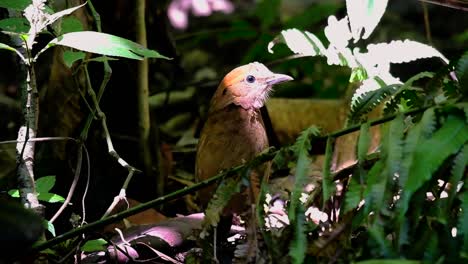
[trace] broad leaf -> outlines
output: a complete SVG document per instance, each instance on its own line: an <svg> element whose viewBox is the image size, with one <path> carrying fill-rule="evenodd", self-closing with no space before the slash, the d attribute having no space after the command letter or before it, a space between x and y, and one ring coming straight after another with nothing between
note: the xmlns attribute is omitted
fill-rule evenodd
<svg viewBox="0 0 468 264"><path fill-rule="evenodd" d="M379 22L385 12L388 0L347 0L346 4L351 30L353 38L356 43L360 38L363 31L362 39L367 39L371 34Z"/></svg>
<svg viewBox="0 0 468 264"><path fill-rule="evenodd" d="M83 60L84 59L86 55L84 52L66 51L63 53L63 57L65 65L70 69L73 64L73 63L79 60Z"/></svg>
<svg viewBox="0 0 468 264"><path fill-rule="evenodd" d="M61 196L57 194L49 193L39 193L38 198L39 200L51 203L55 203L59 202L63 203L65 201L64 197Z"/></svg>
<svg viewBox="0 0 468 264"><path fill-rule="evenodd" d="M55 226L53 225L54 224L46 220L44 220L44 225L45 227L52 235L54 238L56 235Z"/></svg>
<svg viewBox="0 0 468 264"><path fill-rule="evenodd" d="M36 182L36 188L37 192L42 193L40 192L46 193L50 191L54 185L55 183L55 176L44 176L42 177L37 179Z"/></svg>
<svg viewBox="0 0 468 264"><path fill-rule="evenodd" d="M153 50L148 49L132 41L116 36L104 33L89 31L83 31L81 32L77 32L67 33L54 39L42 50L39 53L36 57L50 47L57 45L65 46L92 53L110 56L114 56L140 60L146 58L154 58L171 59L164 56Z"/></svg>
<svg viewBox="0 0 468 264"><path fill-rule="evenodd" d="M86 2L82 4L74 7L63 10L53 14L48 17L47 25L51 25L52 24L56 21L62 17L70 14L76 10L84 6L88 2Z"/></svg>
<svg viewBox="0 0 468 264"><path fill-rule="evenodd" d="M93 240L88 240L82 247L81 245L81 250L85 252L92 252L105 250L106 248L107 243L106 240L102 239L97 239Z"/></svg>
<svg viewBox="0 0 468 264"><path fill-rule="evenodd" d="M29 30L30 26L28 21L24 18L9 18L1 20L0 21L0 28L4 31L18 33L27 33Z"/></svg>

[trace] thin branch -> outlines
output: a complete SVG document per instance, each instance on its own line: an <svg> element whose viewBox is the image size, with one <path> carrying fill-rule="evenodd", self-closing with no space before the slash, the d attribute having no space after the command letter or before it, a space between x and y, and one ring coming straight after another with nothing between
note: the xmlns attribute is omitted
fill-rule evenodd
<svg viewBox="0 0 468 264"><path fill-rule="evenodd" d="M186 187L169 194L136 206L127 210L72 230L68 232L57 236L43 243L37 244L33 246L32 251L37 252L51 247L66 240L102 227L127 217L176 199L195 192L206 187L216 183L223 179L235 176L236 175L247 168L256 167L264 163L273 159L280 150L275 150L271 148L267 151L262 153L252 160L246 163L221 172L215 176L189 187ZM337 137L345 135L359 130L361 125L359 124L321 137L319 138ZM396 118L397 114L389 116L371 121L370 126L378 125ZM416 109L403 113L405 116L419 113L424 111L430 107Z"/></svg>

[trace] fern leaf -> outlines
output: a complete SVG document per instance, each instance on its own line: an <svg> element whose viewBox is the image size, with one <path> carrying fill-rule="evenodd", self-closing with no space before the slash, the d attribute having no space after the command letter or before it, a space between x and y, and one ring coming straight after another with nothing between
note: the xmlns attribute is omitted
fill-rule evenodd
<svg viewBox="0 0 468 264"><path fill-rule="evenodd" d="M419 123L414 126L409 132L404 143L403 152L403 161L400 169L399 176L399 181L400 187L404 187L409 177L410 169L415 158L413 155L417 146L420 145L423 140L428 138L432 133L435 129L436 123L434 108L431 108L425 111Z"/></svg>
<svg viewBox="0 0 468 264"><path fill-rule="evenodd" d="M330 137L327 138L325 156L323 168L322 191L324 204L324 206L326 201L330 198L332 192L333 186L333 181L331 173L331 162L333 155L332 157L333 152L334 138Z"/></svg>
<svg viewBox="0 0 468 264"><path fill-rule="evenodd" d="M309 161L308 152L311 148L311 136L318 136L320 133L317 127L312 126L301 133L296 142L293 146L293 150L297 156L297 162L295 172L295 183L294 188L292 191L290 205L288 213L289 218L291 222L295 222L296 212L296 208L300 202L299 199L303 190L304 185L306 182L306 178L309 167Z"/></svg>
<svg viewBox="0 0 468 264"><path fill-rule="evenodd" d="M468 193L466 190L464 193L460 195L461 205L460 204L461 210L461 214L459 218L458 225L458 230L463 236L463 243L462 250L465 256L467 256L468 254Z"/></svg>
<svg viewBox="0 0 468 264"><path fill-rule="evenodd" d="M468 140L468 124L463 120L453 116L449 116L441 128L434 132L433 136L417 145L413 154L413 162L411 165L409 172L409 176L404 186L401 201L402 205L400 213L400 217L403 217L406 212L407 211L412 194L425 183L446 159L451 155L455 154Z"/></svg>
<svg viewBox="0 0 468 264"><path fill-rule="evenodd" d="M388 0L372 1L359 1L347 0L346 3L347 11L349 19L352 34L355 42L359 40L361 37L362 30L365 33L362 35L362 39L367 39L373 31L379 22L383 15L386 9Z"/></svg>
<svg viewBox="0 0 468 264"><path fill-rule="evenodd" d="M368 122L361 125L360 130L357 148L357 155L358 161L361 165L364 162L368 152L371 138L369 132L370 125Z"/></svg>
<svg viewBox="0 0 468 264"><path fill-rule="evenodd" d="M293 227L294 231L294 235L290 245L289 254L292 259L292 263L303 264L305 258L307 246L307 240L305 224L305 212L303 206L299 205L294 213L297 215L296 221L292 222Z"/></svg>
<svg viewBox="0 0 468 264"><path fill-rule="evenodd" d="M368 52L363 57L367 65L386 65L392 63L405 63L420 59L426 58L437 57L444 61L447 65L449 62L447 58L434 48L428 45L418 42L410 40L396 40L389 43L368 44L367 48Z"/></svg>
<svg viewBox="0 0 468 264"><path fill-rule="evenodd" d="M386 166L388 170L389 176L388 180L391 181L393 177L395 177L400 170L400 166L402 162L403 154L403 144L404 124L403 115L399 114L394 120L390 122L390 126L388 130L388 133L385 137L382 148L386 156Z"/></svg>
<svg viewBox="0 0 468 264"><path fill-rule="evenodd" d="M452 187L449 191L448 198L449 199L448 206L448 210L451 210L453 200L454 200L456 193L458 184L462 179L467 166L468 160L468 144L465 144L461 151L458 153L454 159L452 168L451 169L451 175L449 179L449 182Z"/></svg>
<svg viewBox="0 0 468 264"><path fill-rule="evenodd" d="M272 41L268 45L268 52L273 53L272 47L279 43L285 43L292 52L296 54L308 56L313 56L324 55L326 51L325 47L319 39L313 34L309 32L299 30L294 28L292 29L284 30Z"/></svg>
<svg viewBox="0 0 468 264"><path fill-rule="evenodd" d="M365 123L361 125L358 142L357 149L358 167L353 176L351 180L345 195L344 212L342 213L346 213L353 209L357 207L360 202L363 198L363 184L365 184L364 180L366 177L366 171L362 168L369 148L370 140L369 127L370 127L369 123Z"/></svg>
<svg viewBox="0 0 468 264"><path fill-rule="evenodd" d="M349 118L350 125L355 124L360 122L362 116L370 112L378 106L384 99L388 97L394 93L398 90L399 84L386 85L382 86L373 78L362 81L362 85L356 90L352 98L351 103L351 107L350 111Z"/></svg>
<svg viewBox="0 0 468 264"><path fill-rule="evenodd" d="M363 189L362 185L359 183L359 179L353 175L348 186L348 188L345 194L344 209L342 214L346 214L348 212L354 209L358 206L362 199Z"/></svg>
<svg viewBox="0 0 468 264"><path fill-rule="evenodd" d="M243 182L237 177L232 177L234 178L229 178L223 181L218 187L213 197L210 201L205 212L205 217L202 226L207 227L212 226L216 226L219 222L221 213L228 203L233 195L240 192L240 188Z"/></svg>
<svg viewBox="0 0 468 264"><path fill-rule="evenodd" d="M381 177L384 167L384 163L382 160L378 160L372 167L369 171L367 177L367 183L366 187L364 191L365 203L365 215L368 215L371 211L375 210L379 210L381 206L386 185L386 179L383 177Z"/></svg>

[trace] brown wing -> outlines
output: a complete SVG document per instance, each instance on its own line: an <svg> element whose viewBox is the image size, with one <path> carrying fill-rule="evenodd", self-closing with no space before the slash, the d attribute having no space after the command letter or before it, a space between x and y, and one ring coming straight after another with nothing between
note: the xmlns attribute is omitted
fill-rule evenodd
<svg viewBox="0 0 468 264"><path fill-rule="evenodd" d="M243 163L250 160L263 150L268 147L268 141L261 116L259 110L246 110L237 106L231 105L226 108L216 113L212 113L206 122L201 134L196 157L196 170L195 174L198 181L204 180L214 176L220 171ZM214 185L199 192L200 202L205 207L211 198L215 188Z"/></svg>

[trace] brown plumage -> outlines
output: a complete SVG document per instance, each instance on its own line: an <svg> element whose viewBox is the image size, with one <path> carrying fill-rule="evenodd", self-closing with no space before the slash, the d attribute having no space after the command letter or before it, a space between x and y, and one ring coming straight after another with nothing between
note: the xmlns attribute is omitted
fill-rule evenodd
<svg viewBox="0 0 468 264"><path fill-rule="evenodd" d="M227 74L218 87L211 101L208 116L199 140L196 159L196 180L202 181L218 174L221 170L233 167L250 160L269 146L265 128L260 111L271 90L272 85L282 82L293 80L290 76L273 73L261 63L254 62L237 68ZM232 199L227 208L228 212L234 212L239 213L247 204L247 200L239 195ZM199 192L200 203L205 207L211 198L215 187L209 187Z"/></svg>

